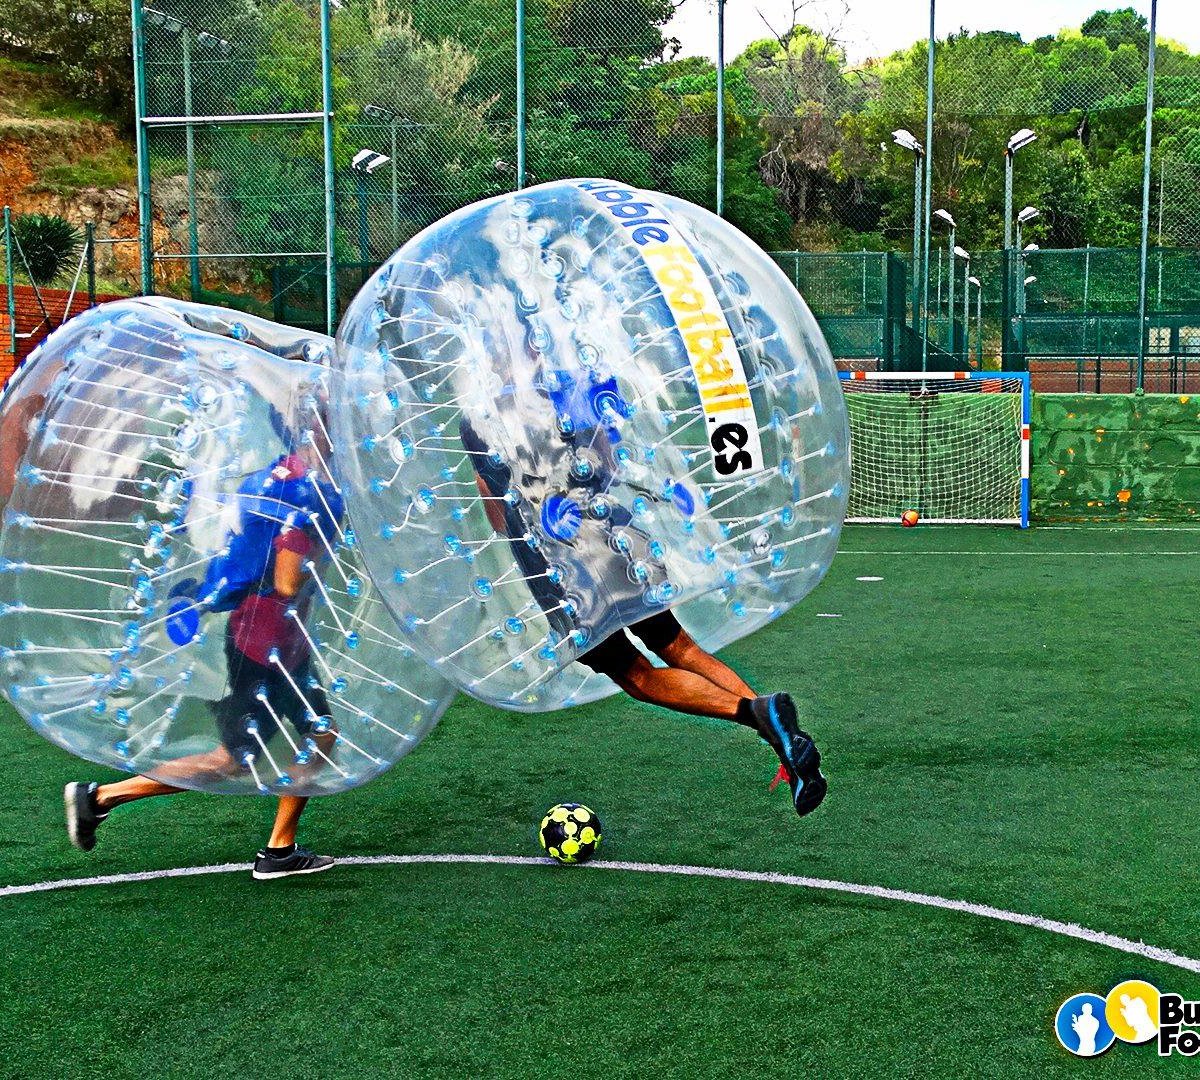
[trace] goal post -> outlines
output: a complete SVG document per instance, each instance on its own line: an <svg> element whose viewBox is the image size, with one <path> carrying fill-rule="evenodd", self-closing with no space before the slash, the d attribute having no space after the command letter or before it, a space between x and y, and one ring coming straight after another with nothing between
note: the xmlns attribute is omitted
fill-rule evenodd
<svg viewBox="0 0 1200 1080"><path fill-rule="evenodd" d="M946 524L1005 524L1029 526L1030 427L1031 403L1029 376L1027 372L840 372L849 417L851 464L848 522L897 522L906 510L916 510L922 522Z"/></svg>

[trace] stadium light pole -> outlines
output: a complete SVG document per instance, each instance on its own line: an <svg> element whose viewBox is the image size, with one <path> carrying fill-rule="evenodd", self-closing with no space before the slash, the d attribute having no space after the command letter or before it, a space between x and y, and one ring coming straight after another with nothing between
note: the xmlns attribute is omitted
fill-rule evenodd
<svg viewBox="0 0 1200 1080"><path fill-rule="evenodd" d="M12 221L11 208L6 204L3 208L3 238L5 253L5 272L6 300L9 331L9 354L15 356L17 352L17 336L14 282Z"/></svg>
<svg viewBox="0 0 1200 1080"><path fill-rule="evenodd" d="M1137 388L1144 389L1147 328L1146 307L1149 217L1150 209L1150 181L1152 150L1154 99L1154 81L1156 62L1156 30L1157 0L1151 0L1149 24L1149 47L1148 51L1145 126L1139 280L1139 302L1137 376Z"/></svg>
<svg viewBox="0 0 1200 1080"><path fill-rule="evenodd" d="M362 107L363 115L369 119L383 121L388 124L391 156L391 194L392 238L393 244L399 246L398 213L398 152L397 133L398 129L413 130L421 126L408 118L400 115L389 107L377 104L367 104Z"/></svg>
<svg viewBox="0 0 1200 1080"><path fill-rule="evenodd" d="M354 155L350 167L355 177L359 210L358 237L361 262L365 265L370 265L369 226L367 208L367 191L366 180L369 175L392 159L369 148L362 148Z"/></svg>
<svg viewBox="0 0 1200 1080"><path fill-rule="evenodd" d="M515 58L516 72L515 101L516 141L516 189L523 189L525 185L527 158L526 135L525 24L525 0L515 0Z"/></svg>
<svg viewBox="0 0 1200 1080"><path fill-rule="evenodd" d="M1017 307L1017 315L1023 316L1026 309L1026 287L1032 279L1026 277L1026 254L1029 248L1023 246L1023 225L1033 221L1040 217L1040 212L1036 207L1026 206L1017 214L1016 221L1017 273L1018 286ZM1035 244L1029 246L1036 250Z"/></svg>
<svg viewBox="0 0 1200 1080"><path fill-rule="evenodd" d="M964 261L963 308L963 361L969 363L969 284L971 255L966 249L956 246L953 250L954 254Z"/></svg>
<svg viewBox="0 0 1200 1080"><path fill-rule="evenodd" d="M1023 241L1023 226L1028 223L1040 218L1040 211L1036 208L1032 206L1027 206L1021 210L1017 216L1016 247L1023 250L1022 239Z"/></svg>
<svg viewBox="0 0 1200 1080"><path fill-rule="evenodd" d="M982 349L983 345L982 324L982 284L978 277L970 276L967 283L975 285L977 291L976 296L976 367L982 370Z"/></svg>
<svg viewBox="0 0 1200 1080"><path fill-rule="evenodd" d="M718 216L723 216L724 208L725 166L725 0L717 0L717 50L716 67L717 93L716 110L716 188L715 209Z"/></svg>
<svg viewBox="0 0 1200 1080"><path fill-rule="evenodd" d="M336 192L334 156L334 99L331 0L318 0L320 31L322 96L322 138L325 227L325 289L326 333L332 337L338 319L337 276Z"/></svg>
<svg viewBox="0 0 1200 1080"><path fill-rule="evenodd" d="M1009 138L1004 152L1005 160L1004 246L1006 252L1012 245L1013 168L1015 155L1018 151L1036 140L1038 135L1031 129L1023 127Z"/></svg>
<svg viewBox="0 0 1200 1080"><path fill-rule="evenodd" d="M956 223L952 215L946 209L938 209L933 216L947 225L949 229L948 248L948 309L949 313L948 328L948 350L952 356L956 354L956 336L954 330L955 314L955 266L956 238Z"/></svg>
<svg viewBox="0 0 1200 1080"><path fill-rule="evenodd" d="M935 26L936 0L929 0L929 30L927 44L927 65L926 80L927 84L925 153L927 158L924 174L924 220L922 294L922 370L928 370L928 273L931 227L930 216L932 196L934 93Z"/></svg>
<svg viewBox="0 0 1200 1080"><path fill-rule="evenodd" d="M920 275L921 199L922 175L924 164L924 148L911 132L906 129L899 129L892 132L892 139L895 144L914 153L914 205L912 259L912 321L915 329L920 303Z"/></svg>

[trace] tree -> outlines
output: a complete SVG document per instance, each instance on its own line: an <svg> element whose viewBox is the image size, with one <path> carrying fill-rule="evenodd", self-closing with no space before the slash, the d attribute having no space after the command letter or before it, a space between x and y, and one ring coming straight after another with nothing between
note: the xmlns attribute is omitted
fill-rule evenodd
<svg viewBox="0 0 1200 1080"><path fill-rule="evenodd" d="M1132 8L1125 8L1114 10L1099 10L1084 21L1081 31L1084 36L1102 39L1113 51L1123 44L1133 45L1144 55L1148 50L1149 43L1148 20Z"/></svg>
<svg viewBox="0 0 1200 1080"><path fill-rule="evenodd" d="M0 8L0 52L19 59L52 64L65 87L83 102L90 103L131 129L133 118L133 70L131 40L130 7L127 0L7 0Z"/></svg>

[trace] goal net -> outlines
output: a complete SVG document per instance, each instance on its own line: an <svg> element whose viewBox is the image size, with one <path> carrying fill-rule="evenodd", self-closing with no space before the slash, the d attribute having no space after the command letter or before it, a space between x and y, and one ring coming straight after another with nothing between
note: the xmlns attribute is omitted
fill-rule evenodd
<svg viewBox="0 0 1200 1080"><path fill-rule="evenodd" d="M896 522L906 510L915 510L924 523L1028 524L1030 399L1028 373L936 372L843 372L842 383L849 416L852 472L847 522Z"/></svg>

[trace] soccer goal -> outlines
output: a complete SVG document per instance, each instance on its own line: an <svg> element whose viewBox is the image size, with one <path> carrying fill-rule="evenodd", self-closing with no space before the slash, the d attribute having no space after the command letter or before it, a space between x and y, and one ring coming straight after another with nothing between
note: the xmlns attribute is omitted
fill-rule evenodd
<svg viewBox="0 0 1200 1080"><path fill-rule="evenodd" d="M1030 392L1028 372L842 372L841 376L849 417L851 441L851 482L847 522L897 522L906 510L916 510L924 523L961 523L1029 525Z"/></svg>

